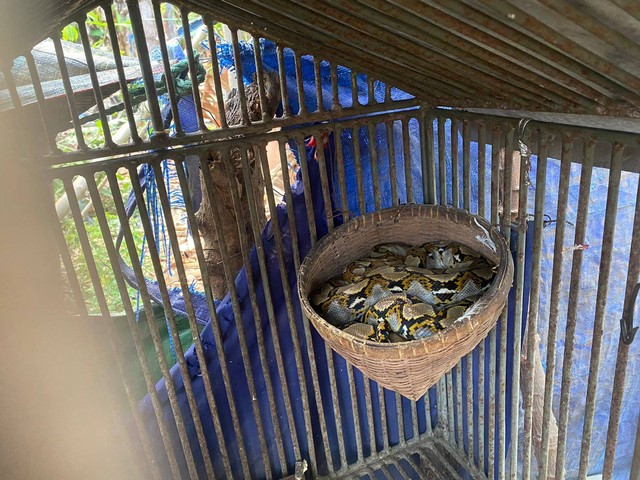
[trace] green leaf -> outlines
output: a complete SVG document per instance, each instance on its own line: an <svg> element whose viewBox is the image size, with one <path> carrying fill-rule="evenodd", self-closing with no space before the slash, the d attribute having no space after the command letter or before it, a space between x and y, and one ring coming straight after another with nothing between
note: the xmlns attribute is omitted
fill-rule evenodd
<svg viewBox="0 0 640 480"><path fill-rule="evenodd" d="M70 24L63 28L62 33L62 40L73 42L76 43L79 37L79 32L77 26L73 24Z"/></svg>

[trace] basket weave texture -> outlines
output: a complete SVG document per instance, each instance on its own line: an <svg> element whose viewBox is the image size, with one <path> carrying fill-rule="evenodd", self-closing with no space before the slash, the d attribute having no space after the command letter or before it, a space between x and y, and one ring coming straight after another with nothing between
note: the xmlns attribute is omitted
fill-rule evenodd
<svg viewBox="0 0 640 480"><path fill-rule="evenodd" d="M298 291L303 311L328 345L367 376L385 387L413 400L417 400L464 356L476 347L496 323L498 317L504 306L513 278L513 262L505 240L498 230L481 217L454 208L411 204L378 211L358 217L342 225L327 235L312 248L301 265L298 282ZM398 343L380 343L357 338L335 327L320 316L310 303L309 296L330 278L342 274L345 267L353 261L366 255L375 246L382 243L402 243L417 245L436 241L453 242L469 247L499 266L488 291L460 318L453 325L424 339Z"/></svg>

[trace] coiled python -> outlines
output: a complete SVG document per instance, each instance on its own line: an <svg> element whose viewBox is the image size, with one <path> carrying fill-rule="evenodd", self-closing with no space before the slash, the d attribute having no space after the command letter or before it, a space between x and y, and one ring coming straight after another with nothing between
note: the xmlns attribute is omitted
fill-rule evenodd
<svg viewBox="0 0 640 480"><path fill-rule="evenodd" d="M424 338L450 325L466 311L488 288L495 274L495 268L483 257L465 247L453 244L429 243L415 247L398 244L384 244L376 246L367 257L355 261L348 265L341 276L330 279L312 295L311 302L323 317L334 325L356 336L380 342L393 342Z"/></svg>

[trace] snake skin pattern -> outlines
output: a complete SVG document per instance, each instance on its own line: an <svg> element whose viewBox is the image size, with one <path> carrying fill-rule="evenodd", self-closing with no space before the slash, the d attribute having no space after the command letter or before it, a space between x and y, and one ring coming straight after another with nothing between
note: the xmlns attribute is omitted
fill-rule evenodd
<svg viewBox="0 0 640 480"><path fill-rule="evenodd" d="M445 329L464 314L467 309L486 291L494 277L496 267L489 264L487 260L468 248L453 244L430 243L414 247L398 244L384 244L376 246L367 257L355 261L346 267L342 275L329 280L313 294L311 302L319 313L333 325L355 336L379 342L394 342L425 338L437 331Z"/></svg>

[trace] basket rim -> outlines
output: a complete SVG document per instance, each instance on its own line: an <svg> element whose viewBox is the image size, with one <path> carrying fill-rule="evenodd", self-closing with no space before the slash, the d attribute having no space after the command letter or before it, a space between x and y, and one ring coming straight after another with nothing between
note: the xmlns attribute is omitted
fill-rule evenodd
<svg viewBox="0 0 640 480"><path fill-rule="evenodd" d="M304 311L317 329L350 342L353 349L365 354L367 350L405 352L420 350L427 351L436 346L444 347L451 341L459 341L462 333L474 328L479 313L488 307L500 304L497 311L502 309L506 301L496 296L496 292L505 290L505 283L513 280L513 261L508 247L504 238L497 228L484 218L460 208L438 205L417 204L413 203L379 210L355 217L339 226L319 240L306 255L300 267L298 277L298 294ZM305 280L311 264L328 245L352 229L354 225L365 224L378 220L394 211L398 212L394 220L403 214L410 214L417 219L425 215L412 215L416 212L436 211L434 217L467 218L473 220L487 231L496 248L496 253L500 261L496 275L489 288L482 296L463 316L448 327L426 338L394 343L382 343L359 338L347 333L330 323L316 312L311 304L305 291Z"/></svg>

